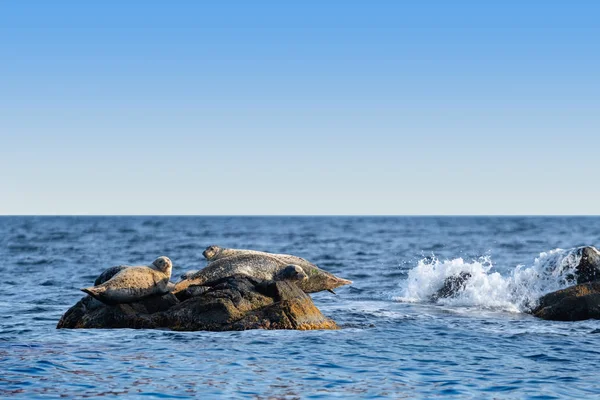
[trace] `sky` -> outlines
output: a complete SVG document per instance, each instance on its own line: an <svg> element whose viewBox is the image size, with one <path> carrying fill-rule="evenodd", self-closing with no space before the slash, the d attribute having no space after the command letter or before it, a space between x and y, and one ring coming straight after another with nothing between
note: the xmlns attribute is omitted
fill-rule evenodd
<svg viewBox="0 0 600 400"><path fill-rule="evenodd" d="M600 1L449 1L445 0L367 1L85 1L7 0L0 3L0 215L18 214L341 215L600 214L599 156L600 136Z"/></svg>

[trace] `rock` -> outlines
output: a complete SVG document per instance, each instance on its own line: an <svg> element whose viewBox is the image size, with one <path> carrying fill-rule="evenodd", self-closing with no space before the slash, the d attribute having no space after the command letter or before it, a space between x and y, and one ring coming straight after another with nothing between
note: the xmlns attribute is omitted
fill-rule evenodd
<svg viewBox="0 0 600 400"><path fill-rule="evenodd" d="M263 281L245 276L236 275L197 286L191 286L175 296L171 293L162 296L147 298L142 301L112 306L104 304L88 296L81 300L65 313L56 328L145 328L149 329L166 328L182 331L208 330L216 331L256 329L296 329L300 330L319 329L337 329L335 322L325 317L314 304L310 296L304 293L293 281Z"/></svg>
<svg viewBox="0 0 600 400"><path fill-rule="evenodd" d="M532 314L540 318L548 320L569 321L576 321L590 319L600 319L600 281L596 281L573 286L547 294L541 297L538 302L538 306L532 310Z"/></svg>
<svg viewBox="0 0 600 400"><path fill-rule="evenodd" d="M58 323L57 328L65 327L76 328L79 323L86 315L91 313L95 310L102 307L104 304L90 296L86 296L67 311L61 318Z"/></svg>
<svg viewBox="0 0 600 400"><path fill-rule="evenodd" d="M61 318L56 328L151 328L153 327L146 317L154 313L167 310L180 302L173 294L169 293L161 296L149 297L144 299L139 302L109 306L97 300L90 296L86 296L67 311Z"/></svg>
<svg viewBox="0 0 600 400"><path fill-rule="evenodd" d="M471 278L471 274L467 272L461 272L460 274L446 278L442 287L436 293L431 296L431 301L435 302L441 298L445 298L456 297L460 291L464 290L467 280Z"/></svg>
<svg viewBox="0 0 600 400"><path fill-rule="evenodd" d="M595 281L600 279L600 252L594 247L590 246L586 246L579 249L581 255L581 259L579 264L576 268L577 280L577 284L581 284Z"/></svg>

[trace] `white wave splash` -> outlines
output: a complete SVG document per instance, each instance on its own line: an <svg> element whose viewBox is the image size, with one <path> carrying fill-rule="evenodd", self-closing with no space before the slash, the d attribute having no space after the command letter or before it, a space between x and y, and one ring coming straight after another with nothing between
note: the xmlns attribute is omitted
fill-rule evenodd
<svg viewBox="0 0 600 400"><path fill-rule="evenodd" d="M472 275L464 284L464 290L459 291L456 296L436 299L436 303L445 305L503 310L513 312L524 312L533 308L540 297L545 294L572 285L576 275L575 270L581 259L581 247L569 250L557 249L547 252L540 253L531 266L526 267L522 265L517 266L507 277L494 270L494 266L489 255L467 263L461 258L442 261L434 257L421 260L416 267L409 271L407 280L401 283L401 295L393 298L397 301L410 302L432 301L432 296L443 287L446 279L464 273Z"/></svg>

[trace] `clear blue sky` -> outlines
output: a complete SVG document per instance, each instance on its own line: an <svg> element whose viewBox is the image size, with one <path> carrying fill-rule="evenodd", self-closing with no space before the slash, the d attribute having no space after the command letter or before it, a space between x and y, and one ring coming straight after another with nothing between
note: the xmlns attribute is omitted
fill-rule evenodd
<svg viewBox="0 0 600 400"><path fill-rule="evenodd" d="M0 214L600 214L600 1L429 1L213 1L12 1L0 2Z"/></svg>

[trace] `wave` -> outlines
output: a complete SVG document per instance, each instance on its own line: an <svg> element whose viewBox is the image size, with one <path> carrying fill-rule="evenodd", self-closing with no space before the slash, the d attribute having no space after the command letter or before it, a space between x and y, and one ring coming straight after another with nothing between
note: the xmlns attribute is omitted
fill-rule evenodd
<svg viewBox="0 0 600 400"><path fill-rule="evenodd" d="M444 305L493 309L515 312L526 312L535 307L539 298L544 294L567 287L574 284L577 276L576 268L582 259L582 247L567 250L557 249L541 253L530 266L518 265L506 277L496 271L490 256L485 256L468 262L460 258L442 261L434 256L425 258L419 261L417 266L409 271L407 279L401 283L401 293L393 300L405 302L433 302ZM436 293L445 286L448 278L460 276L469 273L469 278L465 280L462 289L453 296L436 298Z"/></svg>

